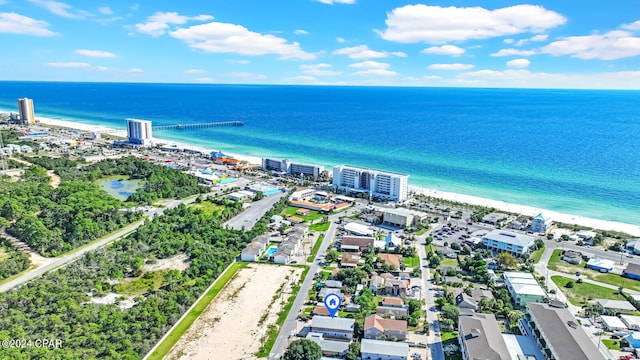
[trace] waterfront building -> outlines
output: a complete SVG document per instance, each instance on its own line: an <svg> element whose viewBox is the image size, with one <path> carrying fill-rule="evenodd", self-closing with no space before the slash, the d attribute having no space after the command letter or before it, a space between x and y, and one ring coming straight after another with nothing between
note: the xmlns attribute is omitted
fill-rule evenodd
<svg viewBox="0 0 640 360"><path fill-rule="evenodd" d="M481 359L494 360L509 360L512 358L500 330L497 322L493 314L475 314L471 316L459 316L458 339L463 360Z"/></svg>
<svg viewBox="0 0 640 360"><path fill-rule="evenodd" d="M17 99L20 118L22 124L28 125L32 125L36 123L34 112L33 100L28 98Z"/></svg>
<svg viewBox="0 0 640 360"><path fill-rule="evenodd" d="M527 235L516 233L500 230L493 230L485 235L483 238L483 244L495 253L506 252L512 253L513 255L517 256L524 255L534 243L535 239L532 237Z"/></svg>
<svg viewBox="0 0 640 360"><path fill-rule="evenodd" d="M324 167L316 165L299 163L291 162L290 160L286 159L262 158L262 168L265 170L270 170L288 174L291 175L300 175L309 176L316 180L324 170Z"/></svg>
<svg viewBox="0 0 640 360"><path fill-rule="evenodd" d="M599 360L605 359L589 336L577 322L577 321L568 308L556 308L544 303L528 303L524 320L531 329L532 333L543 353L546 359L565 360L576 360L580 359Z"/></svg>
<svg viewBox="0 0 640 360"><path fill-rule="evenodd" d="M333 181L332 186L338 190L343 190L348 192L361 193L367 194L369 198L374 198L395 201L405 201L408 197L408 179L409 175L346 165L342 165L333 167Z"/></svg>
<svg viewBox="0 0 640 360"><path fill-rule="evenodd" d="M418 225L421 221L427 217L426 213L421 212L405 208L385 208L383 214L383 223L391 226L403 228L408 228L415 225Z"/></svg>
<svg viewBox="0 0 640 360"><path fill-rule="evenodd" d="M530 231L537 233L541 233L545 234L550 230L552 226L552 222L551 218L542 213L539 214L533 218L532 223L531 221Z"/></svg>
<svg viewBox="0 0 640 360"><path fill-rule="evenodd" d="M152 142L152 122L147 120L131 119L126 119L127 123L127 142L135 144L148 145Z"/></svg>
<svg viewBox="0 0 640 360"><path fill-rule="evenodd" d="M505 284L515 304L520 306L524 306L528 303L533 302L543 302L547 296L543 288L540 286L531 273L515 272L507 272L503 273Z"/></svg>

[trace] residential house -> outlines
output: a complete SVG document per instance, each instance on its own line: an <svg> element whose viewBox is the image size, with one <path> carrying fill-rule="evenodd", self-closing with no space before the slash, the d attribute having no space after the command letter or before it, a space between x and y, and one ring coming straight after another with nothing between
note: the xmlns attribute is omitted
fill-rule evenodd
<svg viewBox="0 0 640 360"><path fill-rule="evenodd" d="M637 255L640 254L640 239L636 238L634 239L629 239L626 244L626 248L627 250L632 252Z"/></svg>
<svg viewBox="0 0 640 360"><path fill-rule="evenodd" d="M484 216L481 220L484 223L496 226L507 220L508 216L507 214L493 212Z"/></svg>
<svg viewBox="0 0 640 360"><path fill-rule="evenodd" d="M623 272L623 276L625 276L632 279L640 280L640 265L633 263L629 262L626 268Z"/></svg>
<svg viewBox="0 0 640 360"><path fill-rule="evenodd" d="M311 332L320 333L322 334L324 338L352 340L353 336L355 320L351 318L328 317L324 316L312 316Z"/></svg>
<svg viewBox="0 0 640 360"><path fill-rule="evenodd" d="M380 340L381 338L402 340L406 339L407 331L407 322L403 320L385 319L377 315L370 315L365 318L364 325L364 339L373 339Z"/></svg>
<svg viewBox="0 0 640 360"><path fill-rule="evenodd" d="M288 264L292 260L292 256L296 253L296 249L294 244L287 243L283 242L278 248L274 254L273 258L273 262L277 264Z"/></svg>
<svg viewBox="0 0 640 360"><path fill-rule="evenodd" d="M543 302L547 295L543 288L538 283L532 274L519 272L505 272L503 275L507 289L509 292L516 305L523 306L531 302Z"/></svg>
<svg viewBox="0 0 640 360"><path fill-rule="evenodd" d="M611 316L601 315L600 318L602 322L604 328L608 331L625 331L625 333L628 329L626 325L620 318L615 316Z"/></svg>
<svg viewBox="0 0 640 360"><path fill-rule="evenodd" d="M318 294L318 297L322 299L328 295L331 294L335 294L343 298L344 296L340 289L334 288L322 287L324 288L321 288Z"/></svg>
<svg viewBox="0 0 640 360"><path fill-rule="evenodd" d="M405 306L404 300L400 298L388 297L384 297L382 300L381 304L382 306L391 307L396 307L401 308Z"/></svg>
<svg viewBox="0 0 640 360"><path fill-rule="evenodd" d="M628 342L630 347L632 347L636 349L640 348L640 332L637 332L631 331L628 335L623 338Z"/></svg>
<svg viewBox="0 0 640 360"><path fill-rule="evenodd" d="M312 312L312 315L326 316L330 316L330 314L325 305L323 303L322 305L318 305L314 306L314 308Z"/></svg>
<svg viewBox="0 0 640 360"><path fill-rule="evenodd" d="M304 222L305 220L303 218L295 216L289 216L288 218L287 216L287 221L288 221L293 224L299 224Z"/></svg>
<svg viewBox="0 0 640 360"><path fill-rule="evenodd" d="M491 250L495 253L508 252L515 256L519 256L529 251L529 249L534 243L535 239L532 237L524 234L516 233L500 230L493 230L485 235L483 238L483 243L487 249Z"/></svg>
<svg viewBox="0 0 640 360"><path fill-rule="evenodd" d="M620 318L622 322L626 325L629 330L640 331L640 316L626 315L620 315Z"/></svg>
<svg viewBox="0 0 640 360"><path fill-rule="evenodd" d="M530 222L528 218L524 216L520 216L510 223L508 227L511 229L518 230L525 230L530 224Z"/></svg>
<svg viewBox="0 0 640 360"><path fill-rule="evenodd" d="M586 267L591 269L605 273L607 273L613 270L614 262L614 261L606 259L595 258L591 258L587 263Z"/></svg>
<svg viewBox="0 0 640 360"><path fill-rule="evenodd" d="M395 307L383 306L379 306L377 307L376 308L376 314L380 316L385 318L389 317L398 318L403 318L409 316L407 307Z"/></svg>
<svg viewBox="0 0 640 360"><path fill-rule="evenodd" d="M243 249L240 255L240 260L247 262L254 262L259 260L260 255L264 249L263 248L262 244L251 242Z"/></svg>
<svg viewBox="0 0 640 360"><path fill-rule="evenodd" d="M598 360L605 360L605 358L581 326L577 322L577 321L568 308L555 308L543 303L528 303L524 320L532 330L532 334L536 340L538 345L547 359L566 360L577 360L581 359Z"/></svg>
<svg viewBox="0 0 640 360"><path fill-rule="evenodd" d="M384 238L385 246L385 247L392 250L402 245L402 240L392 232L391 232Z"/></svg>
<svg viewBox="0 0 640 360"><path fill-rule="evenodd" d="M388 295L405 297L408 286L408 280L403 280L392 278L385 278L384 294Z"/></svg>
<svg viewBox="0 0 640 360"><path fill-rule="evenodd" d="M314 342L321 347L322 353L324 357L333 358L343 358L348 352L350 341L339 340L325 339L322 333L309 332L305 338Z"/></svg>
<svg viewBox="0 0 640 360"><path fill-rule="evenodd" d="M361 360L408 360L409 346L407 343L367 339L363 339L361 343Z"/></svg>
<svg viewBox="0 0 640 360"><path fill-rule="evenodd" d="M373 294L377 294L384 288L385 280L383 277L376 275L372 275L369 280L369 288Z"/></svg>
<svg viewBox="0 0 640 360"><path fill-rule="evenodd" d="M561 260L565 261L572 264L580 264L582 260L582 254L579 252L571 250L564 250L561 255Z"/></svg>
<svg viewBox="0 0 640 360"><path fill-rule="evenodd" d="M603 314L608 315L629 314L633 314L636 312L636 308L629 302L625 300L596 299L595 298L595 302L603 307L604 311Z"/></svg>
<svg viewBox="0 0 640 360"><path fill-rule="evenodd" d="M375 240L373 237L363 236L344 236L341 240L341 250L346 251L362 251L369 246L373 246Z"/></svg>
<svg viewBox="0 0 640 360"><path fill-rule="evenodd" d="M592 231L582 230L581 230L577 232L576 235L579 239L586 240L592 239L598 234Z"/></svg>
<svg viewBox="0 0 640 360"><path fill-rule="evenodd" d="M510 360L512 359L504 339L501 333L497 322L493 314L474 314L471 316L460 316L458 323L458 340L463 360L474 360L478 359L487 360Z"/></svg>
<svg viewBox="0 0 640 360"><path fill-rule="evenodd" d="M394 269L399 270L400 268L400 264L402 261L402 256L397 254L378 253L378 260L382 261L386 264L394 267Z"/></svg>
<svg viewBox="0 0 640 360"><path fill-rule="evenodd" d="M442 279L443 282L449 284L454 284L458 283L459 284L463 284L464 282L463 280L456 276L443 276Z"/></svg>
<svg viewBox="0 0 640 360"><path fill-rule="evenodd" d="M340 267L347 268L354 268L358 266L362 259L359 253L354 253L344 252L341 257L340 260Z"/></svg>
<svg viewBox="0 0 640 360"><path fill-rule="evenodd" d="M552 219L548 216L542 213L540 213L533 218L530 228L531 232L546 234L552 227Z"/></svg>
<svg viewBox="0 0 640 360"><path fill-rule="evenodd" d="M324 281L324 286L328 288L338 288L338 289L342 288L343 285L342 281L334 280L328 280Z"/></svg>
<svg viewBox="0 0 640 360"><path fill-rule="evenodd" d="M423 219L427 217L426 213L413 210L405 208L385 208L383 215L383 224L394 226L392 227L407 228L419 224Z"/></svg>
<svg viewBox="0 0 640 360"><path fill-rule="evenodd" d="M460 293L456 298L456 305L461 309L470 309L476 312L479 308L478 302L470 296L468 295L464 292Z"/></svg>

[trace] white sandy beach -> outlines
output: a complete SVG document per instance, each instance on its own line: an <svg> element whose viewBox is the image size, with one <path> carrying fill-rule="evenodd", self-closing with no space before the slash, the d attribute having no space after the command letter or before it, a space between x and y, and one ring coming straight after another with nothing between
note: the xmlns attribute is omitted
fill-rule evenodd
<svg viewBox="0 0 640 360"><path fill-rule="evenodd" d="M494 208L498 210L503 211L530 216L534 216L542 212L551 217L554 221L597 229L604 230L624 232L633 236L640 236L640 226L618 222L596 219L580 216L560 213L553 211L525 205L514 204L473 196L418 187L410 186L410 191L424 194L428 196L445 200L450 201ZM47 118L39 117L36 119L43 124L71 128L86 131L94 131L115 130L108 127L84 124L73 122ZM207 149L183 143L157 138L158 142L184 148L194 149L206 153L219 150L211 149ZM225 153L238 159L247 161L252 164L260 164L261 160L259 157L247 156L240 154L233 154L223 151ZM127 132L123 131L110 132L110 134L125 137Z"/></svg>

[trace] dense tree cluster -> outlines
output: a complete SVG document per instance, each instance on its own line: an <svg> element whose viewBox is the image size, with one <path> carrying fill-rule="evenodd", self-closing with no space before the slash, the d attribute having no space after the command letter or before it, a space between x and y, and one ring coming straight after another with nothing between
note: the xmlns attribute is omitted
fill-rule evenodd
<svg viewBox="0 0 640 360"><path fill-rule="evenodd" d="M31 265L29 255L19 250L6 238L0 237L0 281L26 270Z"/></svg>
<svg viewBox="0 0 640 360"><path fill-rule="evenodd" d="M64 339L63 349L3 349L3 356L13 359L81 359L86 358L141 359L208 286L234 259L242 248L256 234L220 228L222 220L198 210L181 205L145 224L128 237L117 241L107 247L87 254L77 262L28 283L17 289L0 295L0 308L3 312L0 322L0 340L20 337ZM123 311L116 305L103 305L90 302L90 295L99 296L111 292L117 292L122 289L121 284L145 277L144 264L166 258L178 254L186 254L190 260L190 266L182 272L175 270L163 271L161 287L148 289L143 294L135 294L136 305Z"/></svg>

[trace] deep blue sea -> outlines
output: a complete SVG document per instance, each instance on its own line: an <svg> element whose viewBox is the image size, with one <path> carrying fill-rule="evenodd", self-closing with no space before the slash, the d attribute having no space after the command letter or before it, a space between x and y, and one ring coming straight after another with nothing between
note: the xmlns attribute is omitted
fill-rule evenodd
<svg viewBox="0 0 640 360"><path fill-rule="evenodd" d="M0 109L17 111L16 98L33 97L36 115L121 128L126 117L149 119L158 125L236 120L245 121L244 127L155 132L154 136L239 154L282 157L331 167L343 163L409 173L411 185L472 195L601 219L640 224L640 91L509 89L364 87L158 84L16 82L0 82Z"/></svg>

